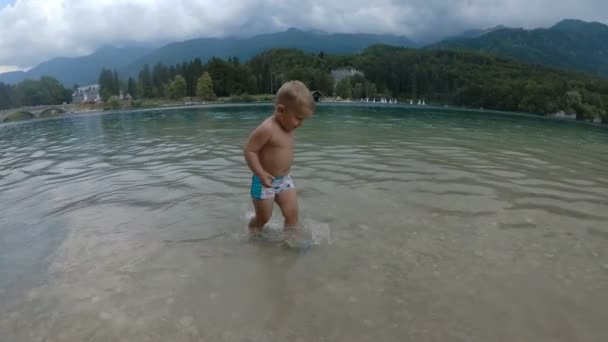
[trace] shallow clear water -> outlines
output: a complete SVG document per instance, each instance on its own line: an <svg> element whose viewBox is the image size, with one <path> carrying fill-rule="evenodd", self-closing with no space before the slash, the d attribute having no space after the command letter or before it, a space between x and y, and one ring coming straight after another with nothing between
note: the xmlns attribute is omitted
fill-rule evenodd
<svg viewBox="0 0 608 342"><path fill-rule="evenodd" d="M597 127L517 116L357 107L324 107L297 132L296 162L292 172L298 188L302 219L320 243L305 254L283 249L273 242L251 242L246 238L245 221L251 208L248 195L250 175L242 159L241 148L251 129L268 114L269 106L137 112L84 116L0 127L0 335L3 341L399 341L604 341L608 333L608 131ZM277 214L271 227L278 227L281 218Z"/></svg>

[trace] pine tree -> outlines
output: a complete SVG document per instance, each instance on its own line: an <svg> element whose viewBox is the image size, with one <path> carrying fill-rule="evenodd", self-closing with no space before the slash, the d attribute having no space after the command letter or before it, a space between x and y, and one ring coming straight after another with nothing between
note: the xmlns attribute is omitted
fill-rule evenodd
<svg viewBox="0 0 608 342"><path fill-rule="evenodd" d="M150 71L149 66L148 64L145 64L143 70L140 72L139 77L139 82L141 87L142 93L143 94L141 94L143 98L152 98L154 95L152 80Z"/></svg>
<svg viewBox="0 0 608 342"><path fill-rule="evenodd" d="M131 77L128 79L127 92L127 93L131 95L133 98L137 97L137 86L136 81L132 78Z"/></svg>
<svg viewBox="0 0 608 342"><path fill-rule="evenodd" d="M120 92L120 82L117 71L115 70L113 71L112 86L112 95L118 95Z"/></svg>

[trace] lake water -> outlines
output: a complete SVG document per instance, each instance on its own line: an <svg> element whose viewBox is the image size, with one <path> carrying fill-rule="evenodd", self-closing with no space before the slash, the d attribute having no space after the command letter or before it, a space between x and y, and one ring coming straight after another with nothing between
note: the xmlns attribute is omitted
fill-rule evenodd
<svg viewBox="0 0 608 342"><path fill-rule="evenodd" d="M247 240L246 219L251 210L249 195L250 174L240 152L250 130L270 112L270 106L235 107L146 111L85 116L0 126L0 336L2 341L562 341L607 341L608 331L608 129L521 116L394 108L323 106L297 133L296 162L292 171L299 193L301 219L318 244L305 253L284 249L275 242L255 242ZM280 228L281 218L277 209L270 229Z"/></svg>

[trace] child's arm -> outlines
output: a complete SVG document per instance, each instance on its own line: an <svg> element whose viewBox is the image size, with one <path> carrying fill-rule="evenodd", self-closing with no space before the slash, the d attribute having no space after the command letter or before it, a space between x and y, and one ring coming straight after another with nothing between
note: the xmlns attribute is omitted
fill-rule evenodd
<svg viewBox="0 0 608 342"><path fill-rule="evenodd" d="M273 176L264 170L259 160L258 153L264 145L270 141L271 135L271 131L267 125L261 125L252 132L244 148L244 155L248 166L252 171L252 172L259 177L263 185L271 188Z"/></svg>

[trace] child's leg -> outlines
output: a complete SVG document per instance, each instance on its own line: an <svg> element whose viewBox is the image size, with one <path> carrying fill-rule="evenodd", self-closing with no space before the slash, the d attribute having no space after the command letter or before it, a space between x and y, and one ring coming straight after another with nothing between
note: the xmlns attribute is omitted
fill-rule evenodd
<svg viewBox="0 0 608 342"><path fill-rule="evenodd" d="M253 199L253 203L255 211L255 216L251 219L249 223L249 227L250 231L255 232L261 232L263 228L268 222L270 219L272 214L273 206L274 199L270 198L271 199Z"/></svg>
<svg viewBox="0 0 608 342"><path fill-rule="evenodd" d="M285 219L285 228L288 230L295 229L298 223L298 212L297 195L295 189L289 189L280 192L276 197L276 201L280 208L282 212Z"/></svg>

